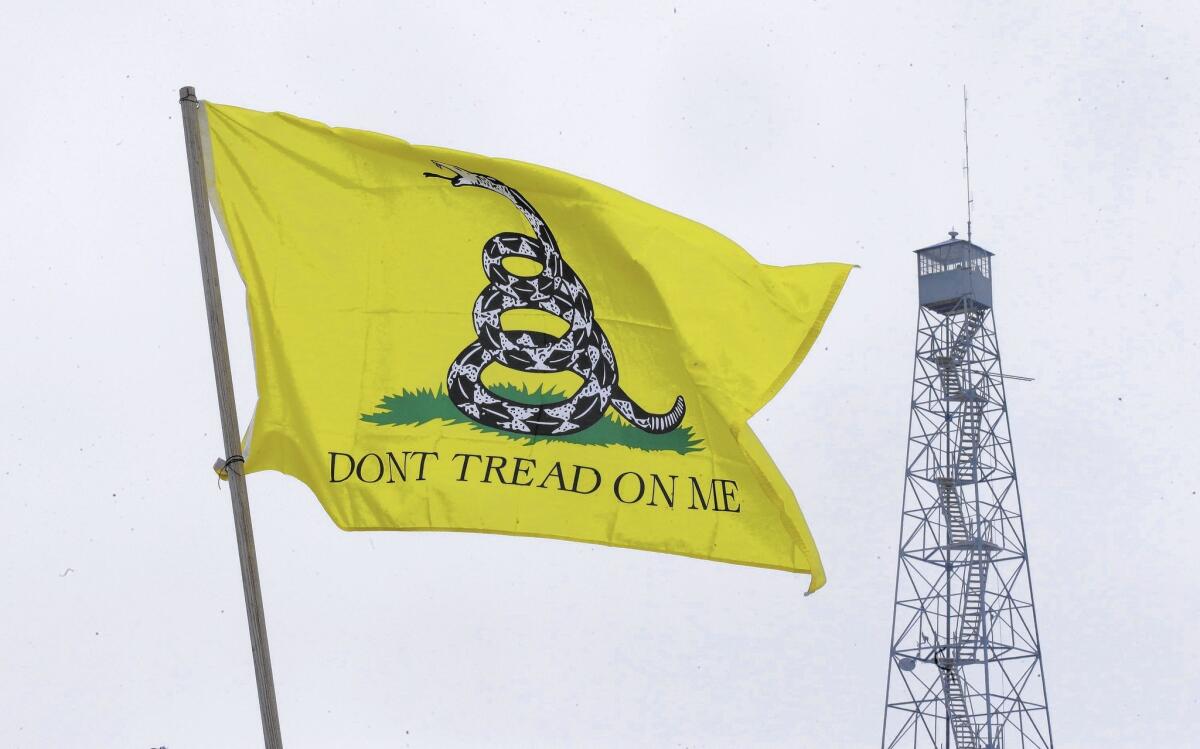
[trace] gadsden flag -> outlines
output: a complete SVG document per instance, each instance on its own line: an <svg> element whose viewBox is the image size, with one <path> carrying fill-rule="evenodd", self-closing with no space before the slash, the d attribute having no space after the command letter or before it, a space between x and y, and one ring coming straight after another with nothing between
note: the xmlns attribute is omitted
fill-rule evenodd
<svg viewBox="0 0 1200 749"><path fill-rule="evenodd" d="M813 591L825 582L818 553L792 491L746 423L785 383L814 342L851 268L842 263L765 267L728 239L705 227L593 182L535 165L424 146L369 132L335 128L293 116L205 103L202 108L206 164L213 203L247 289L259 403L244 444L247 471L277 470L305 482L340 528L471 531L568 539L809 573Z"/></svg>

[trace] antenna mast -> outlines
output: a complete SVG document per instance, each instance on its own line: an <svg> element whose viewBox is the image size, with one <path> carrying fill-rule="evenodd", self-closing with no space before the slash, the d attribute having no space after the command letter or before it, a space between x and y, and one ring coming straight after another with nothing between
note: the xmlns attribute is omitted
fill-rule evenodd
<svg viewBox="0 0 1200 749"><path fill-rule="evenodd" d="M963 122L964 148L965 157L964 164L964 171L966 186L967 220L967 238L968 242L972 241L972 209L973 201L971 189L969 163L968 112L967 86L963 84L963 109L964 113Z"/></svg>

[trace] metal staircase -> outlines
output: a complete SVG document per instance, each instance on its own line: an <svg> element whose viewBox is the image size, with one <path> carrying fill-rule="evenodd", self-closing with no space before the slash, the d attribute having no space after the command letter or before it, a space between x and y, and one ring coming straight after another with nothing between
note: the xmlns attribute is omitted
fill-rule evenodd
<svg viewBox="0 0 1200 749"><path fill-rule="evenodd" d="M977 458L980 438L982 415L986 399L972 391L965 395L961 413L960 430L957 460L954 470L958 485L973 484L977 479Z"/></svg>
<svg viewBox="0 0 1200 749"><path fill-rule="evenodd" d="M962 501L957 487L958 483L957 478L938 478L937 482L939 490L942 509L947 522L948 536L948 543L951 548L960 548L966 545L970 538L970 533L967 527Z"/></svg>
<svg viewBox="0 0 1200 749"><path fill-rule="evenodd" d="M986 311L976 309L968 312L958 333L943 355L933 358L938 369L943 397L946 401L960 401L970 397L963 390L959 369L969 350L974 337L982 325Z"/></svg>
<svg viewBox="0 0 1200 749"><path fill-rule="evenodd" d="M974 726L969 714L969 709L963 685L959 677L958 670L954 665L945 665L939 662L943 687L947 702L950 706L951 729L955 739L955 745L960 749L981 747L975 732Z"/></svg>
<svg viewBox="0 0 1200 749"><path fill-rule="evenodd" d="M997 749L997 744L986 748L975 728L960 669L963 665L975 661L979 654L986 607L987 576L991 554L980 535L978 523L970 523L960 487L978 481L978 461L983 411L987 399L964 379L963 366L975 335L982 325L986 311L976 309L966 312L961 327L942 355L935 357L943 401L960 403L958 438L953 461L947 470L948 474L936 480L947 529L947 550L966 550L957 635L954 645L943 650L943 655L937 659L953 735L957 749Z"/></svg>
<svg viewBox="0 0 1200 749"><path fill-rule="evenodd" d="M960 664L974 661L981 645L982 626L986 608L985 603L987 576L990 560L990 550L977 547L969 550L966 574L963 587L963 603L960 616L957 660Z"/></svg>

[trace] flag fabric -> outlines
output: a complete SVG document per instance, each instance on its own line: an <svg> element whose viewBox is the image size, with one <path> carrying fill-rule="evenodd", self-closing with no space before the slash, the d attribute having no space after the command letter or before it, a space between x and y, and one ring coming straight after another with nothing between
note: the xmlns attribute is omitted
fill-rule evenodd
<svg viewBox="0 0 1200 749"><path fill-rule="evenodd" d="M711 229L587 180L543 167L438 148L276 113L203 103L201 117L210 197L246 287L259 402L244 440L245 471L277 470L306 483L338 526L349 530L456 530L566 539L808 573L813 591L825 580L818 552L792 491L746 422L781 388L812 346L851 268L838 262L770 268ZM800 423L795 428L820 436L824 425Z"/></svg>

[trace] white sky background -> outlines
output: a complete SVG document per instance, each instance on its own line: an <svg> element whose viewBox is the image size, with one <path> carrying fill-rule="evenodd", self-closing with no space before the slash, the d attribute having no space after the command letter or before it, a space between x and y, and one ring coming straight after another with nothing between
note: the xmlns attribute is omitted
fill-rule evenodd
<svg viewBox="0 0 1200 749"><path fill-rule="evenodd" d="M610 185L719 229L768 264L839 260L860 263L810 359L753 424L797 492L824 556L829 586L805 599L806 576L582 544L465 534L341 533L298 481L271 473L251 476L250 489L284 737L288 747L415 746L857 747L878 745L882 718L915 323L915 250L963 227L960 84L970 85L977 241L994 251L998 326L1006 370L1038 379L1008 386L1055 734L1059 747L1193 746L1200 688L1198 352L1196 215L1200 188L1200 58L1195 7L1184 2L1123 9L1096 3L858 5L789 2L738 11L682 0L676 3L520 3L281 4L268 10L241 3L106 4L97 10L26 2L6 8L0 29L3 366L0 370L0 745L7 747L256 747L261 737L229 500L209 468L221 449L176 89L194 83L202 97L557 167ZM251 414L254 392L241 285L220 246L241 418Z"/></svg>

